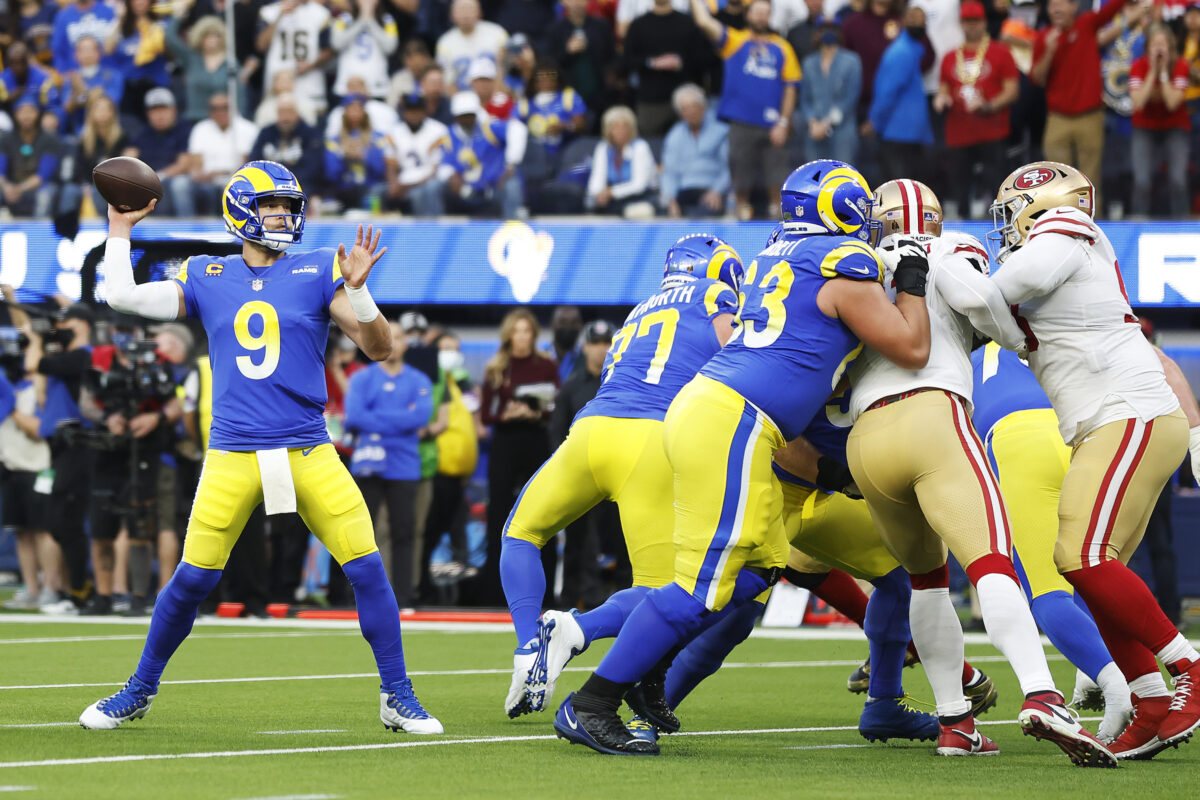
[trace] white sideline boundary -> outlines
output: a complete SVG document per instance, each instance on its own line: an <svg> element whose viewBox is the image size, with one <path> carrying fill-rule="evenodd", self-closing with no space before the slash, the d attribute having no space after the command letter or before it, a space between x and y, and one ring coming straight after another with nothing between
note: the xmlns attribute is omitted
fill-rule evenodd
<svg viewBox="0 0 1200 800"><path fill-rule="evenodd" d="M100 764L189 759L235 758L240 757L363 751L427 747L438 747L474 744L490 744L555 740L555 735L527 735L523 736L499 736L456 739L412 740L407 741L353 745L308 747L156 754L133 754L129 755L0 762L0 769L73 766ZM670 737L772 735L803 733L857 731L857 726L816 726L810 727L776 728L736 730L684 731L674 734ZM1016 720L980 721L978 725L1002 725L1017 724ZM1088 722L1100 718L1081 718Z"/></svg>

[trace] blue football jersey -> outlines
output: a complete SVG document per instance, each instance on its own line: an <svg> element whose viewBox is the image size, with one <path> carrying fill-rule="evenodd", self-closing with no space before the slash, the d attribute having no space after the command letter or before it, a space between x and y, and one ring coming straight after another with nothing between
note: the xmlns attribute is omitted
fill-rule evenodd
<svg viewBox="0 0 1200 800"><path fill-rule="evenodd" d="M883 266L873 249L861 240L840 236L785 236L762 252L747 269L739 318L741 323L728 344L702 369L700 373L729 386L768 415L788 441L802 434L837 386L841 378L862 350L862 343L840 320L827 317L817 306L817 296L825 281L839 277L882 282Z"/></svg>
<svg viewBox="0 0 1200 800"><path fill-rule="evenodd" d="M722 348L711 322L721 314L737 314L738 297L728 285L715 279L695 278L677 286L659 291L633 309L613 339L603 369L603 382L596 396L578 413L577 418L593 416L663 420L672 400L710 358Z"/></svg>
<svg viewBox="0 0 1200 800"><path fill-rule="evenodd" d="M1014 352L1005 350L993 342L974 351L971 357L973 372L973 422L977 431L985 438L1000 419L1016 411L1052 408L1051 403L1031 370Z"/></svg>
<svg viewBox="0 0 1200 800"><path fill-rule="evenodd" d="M853 423L850 413L850 389L846 389L839 395L829 398L824 407L813 418L809 425L801 435L824 456L834 459L844 465L848 465L846 450L847 442ZM781 480L810 488L817 488L814 484L787 471L777 464L772 465L777 477Z"/></svg>
<svg viewBox="0 0 1200 800"><path fill-rule="evenodd" d="M343 280L334 249L287 253L267 268L250 268L240 254L219 258L191 257L175 279L183 289L188 315L199 318L207 332L212 372L212 423L209 443L211 448L238 451L283 447L308 447L329 442L323 415L326 398L324 359L330 319L329 304Z"/></svg>

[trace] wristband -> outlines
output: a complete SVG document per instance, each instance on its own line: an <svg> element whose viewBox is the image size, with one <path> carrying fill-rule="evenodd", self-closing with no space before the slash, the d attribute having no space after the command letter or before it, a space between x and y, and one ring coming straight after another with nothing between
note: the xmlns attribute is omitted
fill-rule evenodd
<svg viewBox="0 0 1200 800"><path fill-rule="evenodd" d="M362 323L369 323L374 321L380 314L379 310L369 292L365 284L357 288L345 285L347 297L358 321Z"/></svg>

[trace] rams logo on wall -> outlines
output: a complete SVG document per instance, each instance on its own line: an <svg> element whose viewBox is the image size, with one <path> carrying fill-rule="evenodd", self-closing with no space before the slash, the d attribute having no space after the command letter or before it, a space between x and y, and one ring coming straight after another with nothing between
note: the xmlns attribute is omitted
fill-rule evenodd
<svg viewBox="0 0 1200 800"><path fill-rule="evenodd" d="M518 302L527 303L533 299L546 275L554 245L553 237L545 231L536 232L526 223L519 221L510 221L503 224L490 238L488 244L488 261L495 272L508 280L514 296Z"/></svg>

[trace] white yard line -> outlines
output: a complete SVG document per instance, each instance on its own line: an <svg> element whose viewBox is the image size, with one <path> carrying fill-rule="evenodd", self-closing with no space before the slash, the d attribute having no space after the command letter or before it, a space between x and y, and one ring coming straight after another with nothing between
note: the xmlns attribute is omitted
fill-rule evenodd
<svg viewBox="0 0 1200 800"><path fill-rule="evenodd" d="M0 793L20 792L29 791L33 791L38 788L34 786L6 785L0 785Z"/></svg>
<svg viewBox="0 0 1200 800"><path fill-rule="evenodd" d="M0 769L69 766L166 760L234 758L239 757L361 751L427 747L441 747L471 744L487 744L555 740L554 735L527 735L523 736L502 736L459 739L433 739L353 745L180 753L146 754L0 762ZM769 735L822 732L856 731L858 726L819 726L806 727L680 732L671 737ZM1016 719L978 723L994 725L1016 724Z"/></svg>
<svg viewBox="0 0 1200 800"><path fill-rule="evenodd" d="M810 746L792 746L780 748L786 750L819 750L842 749L848 749L865 748L873 745L865 743L861 744L837 744Z"/></svg>
<svg viewBox="0 0 1200 800"><path fill-rule="evenodd" d="M263 735L283 735L306 734L335 733L348 731L345 729L309 729L307 730L284 730L262 731L256 733Z"/></svg>
<svg viewBox="0 0 1200 800"><path fill-rule="evenodd" d="M188 640L206 639L252 639L297 638L343 636L359 636L358 631L347 632L322 630L323 631L304 631L214 634L210 633L189 634ZM50 644L92 642L133 641L145 641L145 634L130 634L94 636L50 637L14 639L0 638L0 646L19 644Z"/></svg>
<svg viewBox="0 0 1200 800"><path fill-rule="evenodd" d="M16 729L33 728L61 727L74 726L79 725L76 721L66 721L64 722L51 722L33 723L11 724L1 724L0 728L12 728Z"/></svg>
<svg viewBox="0 0 1200 800"><path fill-rule="evenodd" d="M245 799L248 800L338 800L342 797L341 795L321 794L296 794L292 795L284 795Z"/></svg>

